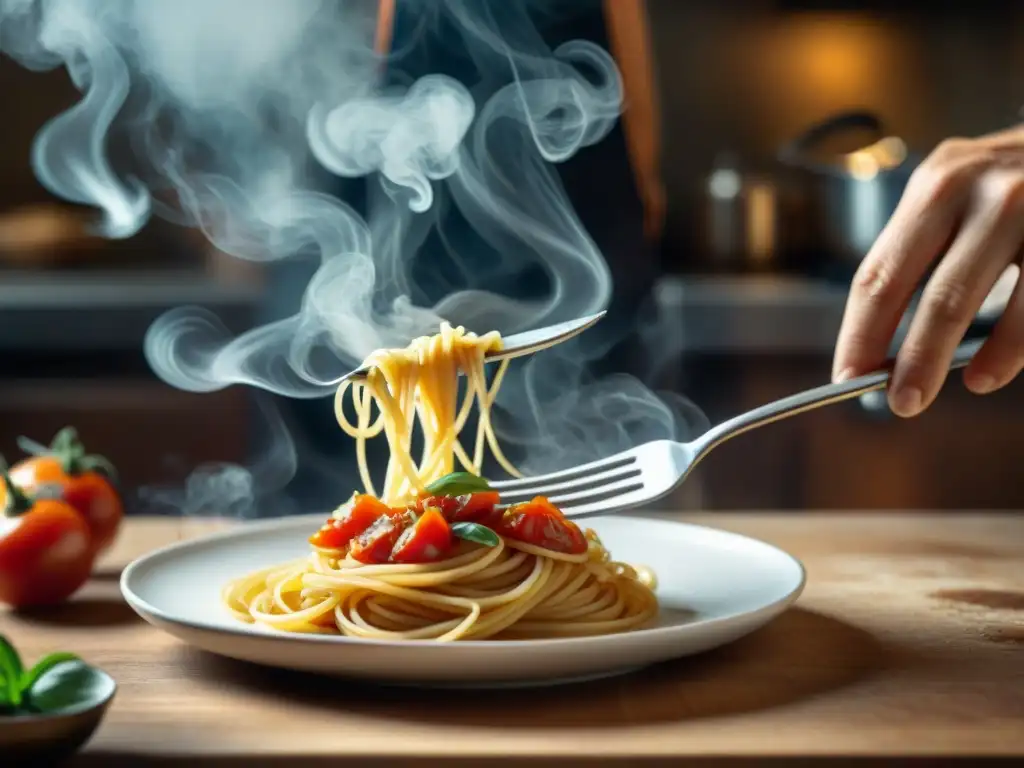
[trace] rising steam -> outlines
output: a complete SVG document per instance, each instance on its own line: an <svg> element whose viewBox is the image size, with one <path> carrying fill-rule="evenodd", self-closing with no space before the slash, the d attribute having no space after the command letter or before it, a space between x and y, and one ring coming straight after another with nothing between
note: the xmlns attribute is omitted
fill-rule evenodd
<svg viewBox="0 0 1024 768"><path fill-rule="evenodd" d="M612 288L607 264L576 216L552 167L606 136L621 112L622 96L618 72L610 55L592 43L577 40L550 51L530 18L529 0L420 0L398 8L421 21L421 36L447 29L474 74L468 83L438 73L412 80L403 77L402 56L417 44L413 39L386 61L374 52L376 2L303 0L0 0L0 41L5 52L34 70L65 66L82 93L82 100L40 130L32 157L36 174L55 195L99 209L101 231L112 238L134 234L154 212L200 228L216 247L241 259L264 263L315 258L318 266L292 316L232 337L216 318L198 309L178 308L159 319L148 332L144 351L155 373L176 388L207 393L239 382L295 399L321 397L333 391L332 381L378 347L403 345L413 336L436 331L441 318L481 331L510 333L599 311L608 304ZM567 463L655 437L677 436L677 413L633 378L587 382L584 364L607 351L584 339L514 369L498 401L506 412L503 435L529 449L527 467ZM341 177L371 177L370 204L365 216L319 189L317 166ZM118 173L108 151L113 130L135 150L133 160ZM515 289L522 275L539 268L547 278L543 291ZM442 233L443 252L425 252L421 246L431 227ZM448 213L458 213L473 238L448 227Z"/></svg>

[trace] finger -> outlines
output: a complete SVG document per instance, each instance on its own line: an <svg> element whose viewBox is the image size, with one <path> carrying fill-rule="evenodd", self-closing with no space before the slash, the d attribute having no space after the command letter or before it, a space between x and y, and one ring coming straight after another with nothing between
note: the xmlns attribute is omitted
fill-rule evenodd
<svg viewBox="0 0 1024 768"><path fill-rule="evenodd" d="M1020 269L1019 264L1023 254L1018 253L1015 263L1010 264L1003 272L983 302L977 316L981 319L991 319L996 320L1005 310L1012 295L1020 275Z"/></svg>
<svg viewBox="0 0 1024 768"><path fill-rule="evenodd" d="M1017 279L1002 314L987 340L964 371L964 382L969 389L978 394L985 394L999 389L1014 379L1024 368L1024 282L1019 279L1019 269L1014 269Z"/></svg>
<svg viewBox="0 0 1024 768"><path fill-rule="evenodd" d="M1014 125L1014 126L996 131L981 137L975 141L985 146L995 149L1006 149L1011 151L1020 152L1022 138L1024 138L1024 125Z"/></svg>
<svg viewBox="0 0 1024 768"><path fill-rule="evenodd" d="M979 182L967 219L945 257L935 270L925 289L905 340L898 354L889 391L890 406L896 414L906 417L916 415L931 404L945 380L953 354L985 298L1007 265L1018 253L1024 234L1024 174L1000 171L987 173Z"/></svg>
<svg viewBox="0 0 1024 768"><path fill-rule="evenodd" d="M851 377L876 369L885 359L894 334L916 288L927 269L950 242L969 197L971 183L978 172L979 164L986 162L984 153L968 152L964 143L948 142L942 145L915 172L890 220L860 266L852 283L837 341L833 365L833 378L837 380Z"/></svg>

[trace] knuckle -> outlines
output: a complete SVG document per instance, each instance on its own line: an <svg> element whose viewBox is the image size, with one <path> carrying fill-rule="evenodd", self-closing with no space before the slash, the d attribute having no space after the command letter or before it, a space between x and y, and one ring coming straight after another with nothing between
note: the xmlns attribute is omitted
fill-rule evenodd
<svg viewBox="0 0 1024 768"><path fill-rule="evenodd" d="M907 183L907 193L916 198L921 198L930 203L950 197L954 192L959 180L958 176L955 171L956 166L936 160L931 160L923 163L914 170Z"/></svg>
<svg viewBox="0 0 1024 768"><path fill-rule="evenodd" d="M850 287L850 295L868 312L880 310L902 303L905 299L899 266L887 251L880 251L875 254L870 254L862 261L854 274Z"/></svg>
<svg viewBox="0 0 1024 768"><path fill-rule="evenodd" d="M865 259L857 270L852 282L852 290L857 294L859 298L872 304L884 304L897 299L898 288L895 270L887 259L879 257Z"/></svg>
<svg viewBox="0 0 1024 768"><path fill-rule="evenodd" d="M969 139L963 137L953 136L940 141L929 157L942 160L949 160L961 157L970 151L974 146L975 142Z"/></svg>
<svg viewBox="0 0 1024 768"><path fill-rule="evenodd" d="M944 201L958 194L971 184L979 168L988 162L988 155L977 150L976 143L965 139L946 139L913 171L908 181L907 190L913 195L922 197L928 202L932 203Z"/></svg>
<svg viewBox="0 0 1024 768"><path fill-rule="evenodd" d="M981 192L988 207L992 209L998 218L1015 218L1024 213L1024 173L1017 171L1006 171L986 174L982 182Z"/></svg>
<svg viewBox="0 0 1024 768"><path fill-rule="evenodd" d="M943 280L929 286L922 298L922 306L929 320L936 321L944 326L956 325L973 315L970 293L965 286L960 283L949 280Z"/></svg>

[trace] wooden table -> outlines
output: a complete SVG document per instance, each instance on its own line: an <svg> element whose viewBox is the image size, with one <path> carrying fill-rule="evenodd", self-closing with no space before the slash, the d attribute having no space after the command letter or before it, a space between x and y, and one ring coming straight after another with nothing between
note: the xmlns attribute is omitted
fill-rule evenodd
<svg viewBox="0 0 1024 768"><path fill-rule="evenodd" d="M476 766L483 757L504 757L507 765L533 757L529 764L593 764L592 757L629 764L681 756L1024 755L1024 515L842 514L686 515L686 519L748 534L775 543L801 558L809 570L808 586L798 605L757 634L715 652L603 682L547 690L474 693L384 689L249 666L195 651L136 618L118 595L118 570L129 559L161 544L201 534L224 523L200 520L132 519L91 583L68 605L55 613L26 617L0 612L0 626L32 657L54 649L72 649L114 674L121 689L101 729L73 765L106 766L151 764L224 765L337 765L345 755L356 765L369 765L366 754L377 753L377 764L406 765L415 757Z"/></svg>

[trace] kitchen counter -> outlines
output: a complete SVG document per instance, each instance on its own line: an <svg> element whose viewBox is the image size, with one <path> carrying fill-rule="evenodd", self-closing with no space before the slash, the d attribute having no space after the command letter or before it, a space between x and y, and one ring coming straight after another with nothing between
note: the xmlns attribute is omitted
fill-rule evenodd
<svg viewBox="0 0 1024 768"><path fill-rule="evenodd" d="M6 351L91 352L98 350L141 350L145 333L152 322L166 311L186 305L199 305L211 311L230 327L247 328L262 296L259 286L247 281L219 279L200 271L183 269L150 269L134 271L88 271L69 273L38 271L5 271L0 282L0 347Z"/></svg>
<svg viewBox="0 0 1024 768"><path fill-rule="evenodd" d="M676 353L746 354L795 354L831 356L840 327L849 291L849 281L795 275L664 275L655 286L654 299L660 322L650 338L657 338L662 349L669 349ZM1013 272L1001 279L980 311L968 336L984 335L1002 311L1017 278ZM907 331L916 303L915 296L896 331L889 353L895 354Z"/></svg>
<svg viewBox="0 0 1024 768"><path fill-rule="evenodd" d="M668 347L678 353L789 353L830 354L841 322L849 286L837 282L800 276L766 275L725 276L705 275L665 275L655 286L654 299L659 315L658 338L668 334Z"/></svg>
<svg viewBox="0 0 1024 768"><path fill-rule="evenodd" d="M923 755L1024 756L1024 516L977 514L757 514L685 515L686 519L752 535L782 546L805 562L809 583L797 606L757 633L723 649L620 678L562 688L489 692L386 689L255 667L196 651L138 619L119 597L118 573L124 562L155 547L226 525L212 520L135 519L128 522L117 545L75 601L52 613L26 617L0 612L0 625L30 658L55 649L73 650L112 673L121 687L104 724L71 766L139 765L145 758L160 758L159 765L340 765L344 756L354 765L367 765L368 754L391 766L412 758L479 765L482 758L503 757L506 764L587 764L590 757L632 765L659 759L722 755L745 757Z"/></svg>

